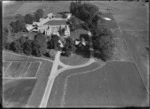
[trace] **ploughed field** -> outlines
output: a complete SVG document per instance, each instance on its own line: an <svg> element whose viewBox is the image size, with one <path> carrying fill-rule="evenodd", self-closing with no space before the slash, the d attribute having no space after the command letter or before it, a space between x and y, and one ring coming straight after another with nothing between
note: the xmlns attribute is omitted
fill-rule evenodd
<svg viewBox="0 0 150 109"><path fill-rule="evenodd" d="M28 106L35 107L39 106L39 102L40 103L44 93L48 78L50 74L52 63L52 62L41 60L43 59L37 59L32 57L20 55L17 55L13 53L5 51L3 51L3 106L6 107L23 107Z"/></svg>
<svg viewBox="0 0 150 109"><path fill-rule="evenodd" d="M97 107L106 106L148 106L148 94L143 82L135 65L133 62L110 62L103 66L102 67L96 62L86 67L69 70L65 71L58 76L57 76L53 86L52 90L47 107L55 107L53 106L60 107L86 107L99 106Z"/></svg>

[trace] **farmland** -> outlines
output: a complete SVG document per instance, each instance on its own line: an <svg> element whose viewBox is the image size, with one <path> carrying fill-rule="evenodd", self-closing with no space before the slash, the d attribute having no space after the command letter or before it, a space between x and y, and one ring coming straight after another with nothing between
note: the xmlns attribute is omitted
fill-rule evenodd
<svg viewBox="0 0 150 109"><path fill-rule="evenodd" d="M147 4L143 5L137 2L122 2L114 1L116 2L98 1L89 1L99 7L99 11L106 12L102 15L111 19L111 21L104 22L104 25L112 31L114 35L115 39L115 54L112 59L107 62L103 62L101 59L97 59L93 57L85 58L79 55L75 54L69 57L61 57L57 51L54 61L47 58L41 57L26 56L23 54L18 54L8 51L3 50L3 73L2 71L3 79L3 103L4 107L126 107L130 106L137 107L135 106L142 107L149 106L149 83L148 85L149 79L149 65L148 67L149 51L145 49L149 47L149 41L148 13L149 13ZM17 2L3 11L5 11L4 17L11 17L17 14L24 14L31 13L41 8L45 10L46 14L51 12L54 13L65 11L69 11L70 2L35 2ZM71 33L71 37L77 40L80 36L80 34L87 34L87 31L79 29ZM8 23L9 19L5 19L5 23ZM42 101L46 102L43 106ZM24 33L18 33L19 35Z"/></svg>
<svg viewBox="0 0 150 109"><path fill-rule="evenodd" d="M61 74L56 78L52 91L49 101L47 108L48 107L59 106L64 107L68 107L76 106L74 107L97 106L128 106L134 106L138 104L140 107L141 105L145 106L147 101L148 97L147 91L142 81L134 63L126 62L111 62L106 65L102 67L97 63L94 63L86 67L66 71ZM115 68L117 67L118 69ZM125 69L127 70L122 70Z"/></svg>
<svg viewBox="0 0 150 109"><path fill-rule="evenodd" d="M6 69L3 73L3 81L4 89L3 91L4 99L3 103L5 107L12 107L10 106L17 107L23 107L27 105L31 105L34 106L39 105L39 103L44 92L48 78L48 77L50 74L52 63L52 61L48 61L31 57L22 55L20 55L6 51L3 51L3 55L4 63L3 61L4 69ZM35 102L27 102L31 100ZM19 94L18 92L19 90ZM37 104L34 104L35 103Z"/></svg>
<svg viewBox="0 0 150 109"><path fill-rule="evenodd" d="M31 80L25 79L21 79L19 80L14 80L10 82L5 84L3 88L4 96L3 103L4 107L20 107L25 106L32 92L37 80L35 79Z"/></svg>
<svg viewBox="0 0 150 109"><path fill-rule="evenodd" d="M66 90L63 95L65 95L63 99L64 101L62 105L64 107L72 106L78 107L87 106L85 107L94 106L143 106L147 105L145 104L148 98L148 93L146 92L146 88L144 88L144 84L143 84L141 79L135 66L134 63L111 62L101 68L97 69L93 71L83 72L76 74L72 74L67 77L66 82L67 80ZM115 68L118 67L118 69Z"/></svg>
<svg viewBox="0 0 150 109"><path fill-rule="evenodd" d="M49 100L47 106L48 107L53 107L57 106L56 107L61 105L61 100L63 95L61 94L63 94L64 86L65 79L67 76L67 75L71 74L78 73L94 69L95 68L99 67L99 64L97 63L93 63L90 65L85 67L79 68L72 70L73 69L65 71L64 72L59 74L56 78L54 82L54 86L53 86L51 94L49 98Z"/></svg>

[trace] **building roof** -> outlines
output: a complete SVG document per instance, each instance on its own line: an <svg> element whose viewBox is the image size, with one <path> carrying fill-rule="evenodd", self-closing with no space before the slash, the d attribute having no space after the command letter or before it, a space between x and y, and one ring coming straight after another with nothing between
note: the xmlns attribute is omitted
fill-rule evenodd
<svg viewBox="0 0 150 109"><path fill-rule="evenodd" d="M46 19L42 20L39 24L39 26L41 26L45 24L51 20L47 17Z"/></svg>
<svg viewBox="0 0 150 109"><path fill-rule="evenodd" d="M45 24L48 25L66 25L66 20L52 20L50 21L49 21Z"/></svg>
<svg viewBox="0 0 150 109"><path fill-rule="evenodd" d="M39 26L38 29L47 29L48 27L48 25L41 25L43 26Z"/></svg>
<svg viewBox="0 0 150 109"><path fill-rule="evenodd" d="M26 28L29 32L30 31L35 28L31 25L30 24L26 24Z"/></svg>
<svg viewBox="0 0 150 109"><path fill-rule="evenodd" d="M80 41L75 40L75 45L77 45L81 42Z"/></svg>
<svg viewBox="0 0 150 109"><path fill-rule="evenodd" d="M59 40L58 43L60 43L60 47L64 47L63 43Z"/></svg>

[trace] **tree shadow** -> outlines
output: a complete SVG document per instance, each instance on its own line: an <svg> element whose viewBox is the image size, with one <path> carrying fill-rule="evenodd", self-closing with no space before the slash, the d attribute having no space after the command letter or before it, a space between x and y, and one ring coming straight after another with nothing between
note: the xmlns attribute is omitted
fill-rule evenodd
<svg viewBox="0 0 150 109"><path fill-rule="evenodd" d="M89 41L90 39L88 34L80 34L80 37L79 35L80 40L83 39L86 41Z"/></svg>
<svg viewBox="0 0 150 109"><path fill-rule="evenodd" d="M75 54L80 55L83 57L88 58L90 58L90 50L84 47L84 49L82 48L78 48L75 50Z"/></svg>

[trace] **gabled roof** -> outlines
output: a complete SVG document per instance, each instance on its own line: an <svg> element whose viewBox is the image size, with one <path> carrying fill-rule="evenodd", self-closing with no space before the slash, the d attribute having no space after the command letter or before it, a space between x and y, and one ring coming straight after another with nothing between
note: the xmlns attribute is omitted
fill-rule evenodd
<svg viewBox="0 0 150 109"><path fill-rule="evenodd" d="M49 21L45 24L48 25L66 25L66 20L52 20L50 21Z"/></svg>
<svg viewBox="0 0 150 109"><path fill-rule="evenodd" d="M29 32L30 31L35 28L31 25L30 24L26 24L26 28Z"/></svg>

